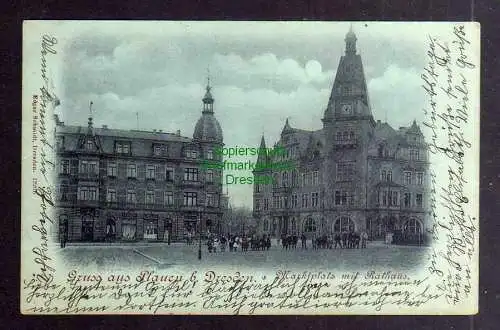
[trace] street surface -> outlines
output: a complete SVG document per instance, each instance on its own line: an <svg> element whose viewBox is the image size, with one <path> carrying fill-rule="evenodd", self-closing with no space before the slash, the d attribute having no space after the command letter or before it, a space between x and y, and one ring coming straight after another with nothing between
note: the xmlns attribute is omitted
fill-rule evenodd
<svg viewBox="0 0 500 330"><path fill-rule="evenodd" d="M198 261L198 244L188 245L184 243L173 243L169 246L165 243L138 243L125 245L111 244L90 245L81 243L69 244L63 249L54 246L59 260L65 264L65 268L83 269L90 268L96 268L104 270L122 270L144 268L188 270L211 267L231 269L249 268L255 270L261 270L281 268L296 271L313 270L384 270L391 269L403 271L421 268L431 250L427 247L385 245L381 242L368 242L367 249L323 249L313 250L309 242L308 249L304 250L300 248L285 250L274 242L269 251L243 251L208 253L207 245L202 245L202 259Z"/></svg>

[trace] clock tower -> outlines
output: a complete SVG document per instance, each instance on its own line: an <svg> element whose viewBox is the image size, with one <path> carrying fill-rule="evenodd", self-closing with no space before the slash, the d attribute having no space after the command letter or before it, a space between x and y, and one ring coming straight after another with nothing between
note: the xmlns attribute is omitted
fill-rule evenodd
<svg viewBox="0 0 500 330"><path fill-rule="evenodd" d="M327 201L326 205L331 205L329 216L335 220L339 217L351 219L356 225L355 231L365 230L366 188L368 144L372 137L375 124L370 107L365 77L361 58L356 49L356 36L351 28L345 38L345 53L340 60L328 103L323 118L323 129L327 143L328 151L324 161L324 167L332 170L323 178L326 182L325 197Z"/></svg>

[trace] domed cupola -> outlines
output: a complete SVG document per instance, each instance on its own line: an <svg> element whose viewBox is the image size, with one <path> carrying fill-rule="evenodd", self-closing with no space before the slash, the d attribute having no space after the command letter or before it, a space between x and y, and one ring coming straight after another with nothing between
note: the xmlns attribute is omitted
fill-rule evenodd
<svg viewBox="0 0 500 330"><path fill-rule="evenodd" d="M211 93L211 88L209 82L208 82L205 95L202 100L203 102L203 108L201 117L196 124L194 131L193 138L195 140L205 141L216 142L222 143L223 137L222 130L219 123L215 117L213 109L214 100Z"/></svg>

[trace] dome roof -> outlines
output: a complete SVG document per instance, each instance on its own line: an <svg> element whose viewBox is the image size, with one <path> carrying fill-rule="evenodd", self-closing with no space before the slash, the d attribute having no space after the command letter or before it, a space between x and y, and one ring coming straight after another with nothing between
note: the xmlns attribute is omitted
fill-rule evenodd
<svg viewBox="0 0 500 330"><path fill-rule="evenodd" d="M197 140L211 141L222 142L223 140L223 136L221 127L219 123L213 114L209 112L204 112L196 124L194 131L193 138Z"/></svg>

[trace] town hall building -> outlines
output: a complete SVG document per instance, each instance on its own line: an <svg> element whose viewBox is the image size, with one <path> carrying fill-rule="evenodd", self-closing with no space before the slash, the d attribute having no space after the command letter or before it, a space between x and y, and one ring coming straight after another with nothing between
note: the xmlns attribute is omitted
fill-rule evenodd
<svg viewBox="0 0 500 330"><path fill-rule="evenodd" d="M303 130L292 126L288 119L283 127L280 140L274 144L286 148L286 154L278 157L262 154L257 158L257 163L271 163L285 160L295 162L295 169L279 172L269 167L264 170L254 171L254 175L273 175L273 185L254 185L253 196L253 213L258 222L261 233L277 237L286 234L306 235L310 238L341 232L366 232L372 240L385 239L389 236L395 241L417 244L425 244L429 210L429 170L428 153L422 132L414 120L409 126L395 129L387 123L373 119L361 57L356 50L356 36L351 29L345 37L345 53L340 60L328 103L322 119L323 128L315 131ZM261 138L261 147L266 148L265 137Z"/></svg>

